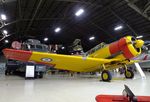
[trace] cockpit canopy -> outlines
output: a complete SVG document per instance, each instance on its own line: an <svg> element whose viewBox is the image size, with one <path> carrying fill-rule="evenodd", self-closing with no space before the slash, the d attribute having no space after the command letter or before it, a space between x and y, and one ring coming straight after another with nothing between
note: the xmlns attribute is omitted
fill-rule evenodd
<svg viewBox="0 0 150 102"><path fill-rule="evenodd" d="M87 56L91 54L104 47L108 44L105 43L103 42L97 45L96 46L85 53L86 55Z"/></svg>
<svg viewBox="0 0 150 102"><path fill-rule="evenodd" d="M23 50L35 51L42 52L48 52L49 50L48 51L48 46L45 44L40 44L42 43L38 40L34 39L29 39L23 43Z"/></svg>

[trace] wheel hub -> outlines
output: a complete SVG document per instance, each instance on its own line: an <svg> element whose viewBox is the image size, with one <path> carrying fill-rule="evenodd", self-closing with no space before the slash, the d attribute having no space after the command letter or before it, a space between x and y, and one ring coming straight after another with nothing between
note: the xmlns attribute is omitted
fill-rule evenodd
<svg viewBox="0 0 150 102"><path fill-rule="evenodd" d="M128 77L132 76L131 75L131 74L128 70L126 73L127 78Z"/></svg>
<svg viewBox="0 0 150 102"><path fill-rule="evenodd" d="M103 73L103 77L106 81L108 78L108 74L107 73Z"/></svg>

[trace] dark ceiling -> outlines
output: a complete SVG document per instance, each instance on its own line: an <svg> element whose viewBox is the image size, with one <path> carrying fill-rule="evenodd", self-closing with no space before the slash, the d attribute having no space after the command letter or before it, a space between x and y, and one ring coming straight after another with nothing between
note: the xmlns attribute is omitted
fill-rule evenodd
<svg viewBox="0 0 150 102"><path fill-rule="evenodd" d="M87 50L99 43L104 42L109 43L127 35L131 35L135 36L142 35L144 40L150 40L150 1L148 0L0 0L0 9L1 13L5 13L7 17L6 24L4 27L1 27L1 31L5 29L12 35L5 39L9 39L11 42L15 40L23 41L29 38L39 39L43 42L44 37L48 37L50 39L45 43L50 44L69 44L73 42L77 38L82 39L82 44L85 50ZM84 14L79 17L75 17L75 13L79 8L83 8L85 10ZM114 31L114 27L118 25L122 25L123 29L119 31ZM61 27L61 32L55 34L54 29L57 27ZM10 44L4 44L4 39L0 43L1 49L5 47ZM95 40L89 41L89 36L95 36Z"/></svg>

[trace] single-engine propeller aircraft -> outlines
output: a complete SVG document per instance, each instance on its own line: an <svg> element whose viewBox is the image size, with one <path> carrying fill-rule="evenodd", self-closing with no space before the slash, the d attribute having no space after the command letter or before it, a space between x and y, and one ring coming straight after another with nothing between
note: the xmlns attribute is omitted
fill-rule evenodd
<svg viewBox="0 0 150 102"><path fill-rule="evenodd" d="M56 54L52 53L39 52L33 51L29 51L13 49L7 49L9 48L3 49L3 52L5 56L7 59L12 59L27 62L34 62L42 64L46 64L54 67L54 68L72 71L79 72L87 72L102 71L101 77L103 81L109 81L113 78L112 77L109 71L110 70L115 69L120 67L124 67L126 68L125 75L126 78L132 78L134 77L134 73L131 70L127 69L126 65L134 63L135 61L130 59L141 54L141 47L143 46L144 42L143 40L135 39L134 37L130 36L126 36L117 41L110 44L104 45L103 43L96 46L92 49L83 55L79 56L69 55Z"/></svg>

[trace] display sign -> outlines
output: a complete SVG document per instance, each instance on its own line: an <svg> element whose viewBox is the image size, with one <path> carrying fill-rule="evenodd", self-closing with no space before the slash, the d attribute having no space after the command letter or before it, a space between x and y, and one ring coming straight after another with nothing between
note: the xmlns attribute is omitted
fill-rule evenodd
<svg viewBox="0 0 150 102"><path fill-rule="evenodd" d="M29 78L34 78L35 70L35 66L33 65L27 65L26 68L26 75L25 73L26 76L24 77Z"/></svg>

